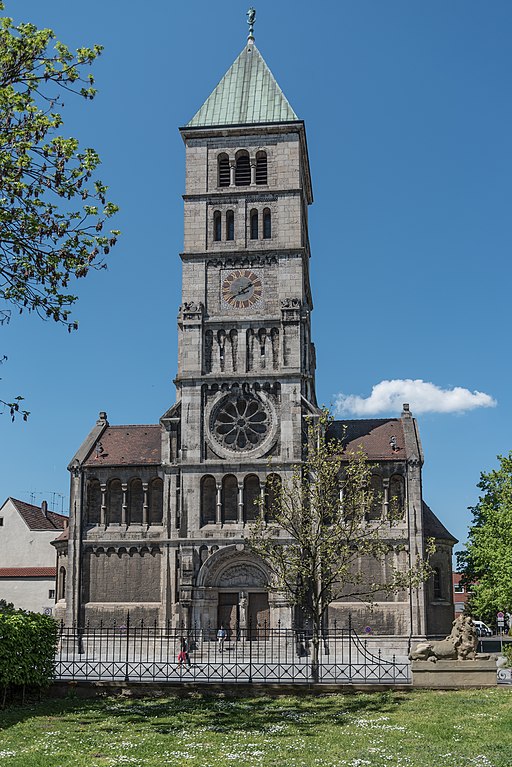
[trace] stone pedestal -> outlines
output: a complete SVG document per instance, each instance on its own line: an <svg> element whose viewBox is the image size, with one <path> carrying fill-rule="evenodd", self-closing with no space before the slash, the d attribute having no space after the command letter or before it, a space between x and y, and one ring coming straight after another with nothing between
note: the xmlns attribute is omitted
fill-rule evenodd
<svg viewBox="0 0 512 767"><path fill-rule="evenodd" d="M495 686L497 682L496 659L478 660L439 660L435 663L431 661L412 661L412 678L414 687L436 689L453 689L487 687Z"/></svg>

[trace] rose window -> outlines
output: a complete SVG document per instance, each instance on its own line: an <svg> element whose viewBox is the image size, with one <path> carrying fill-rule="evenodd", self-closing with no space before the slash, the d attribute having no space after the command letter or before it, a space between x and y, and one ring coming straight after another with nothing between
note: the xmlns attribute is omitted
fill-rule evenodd
<svg viewBox="0 0 512 767"><path fill-rule="evenodd" d="M258 446L266 437L269 426L269 417L261 402L254 397L240 396L223 402L216 413L214 429L215 436L222 445L231 450L250 450Z"/></svg>

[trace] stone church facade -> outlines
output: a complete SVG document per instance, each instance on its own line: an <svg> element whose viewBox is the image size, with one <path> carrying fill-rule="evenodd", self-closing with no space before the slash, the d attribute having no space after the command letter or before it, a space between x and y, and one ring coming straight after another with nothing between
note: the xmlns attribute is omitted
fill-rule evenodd
<svg viewBox="0 0 512 767"><path fill-rule="evenodd" d="M67 622L124 623L128 609L132 620L177 625L244 627L248 622L291 625L294 612L283 596L269 589L269 570L249 550L243 540L258 508L254 500L269 502L270 473L285 483L293 468L302 459L306 418L318 414L315 392L315 352L311 337L310 245L308 235L308 208L313 199L305 127L284 96L250 36L242 52L193 119L181 130L186 156L182 301L178 314L178 362L176 403L153 425L110 425L103 412L69 465L71 480L69 531L55 542L59 571L65 579L64 598L57 603L57 614ZM392 552L393 566L422 555L427 537L436 537L435 577L418 589L385 598L369 613L364 605L342 601L331 606L330 617L343 622L351 611L357 628L371 624L377 634L407 637L446 633L453 617L451 589L451 551L454 539L423 502L421 475L423 456L416 422L405 405L401 418L342 422L330 427L350 446L362 445L372 466L374 488L381 493L383 510L391 497L398 497L403 509L402 537L407 541L407 551ZM389 562L374 563L382 576Z"/></svg>

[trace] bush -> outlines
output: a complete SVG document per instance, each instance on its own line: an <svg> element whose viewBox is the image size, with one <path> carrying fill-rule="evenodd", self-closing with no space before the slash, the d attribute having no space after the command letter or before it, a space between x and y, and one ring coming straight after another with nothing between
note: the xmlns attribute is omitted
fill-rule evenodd
<svg viewBox="0 0 512 767"><path fill-rule="evenodd" d="M3 700L4 704L8 689L31 687L43 688L49 685L54 678L58 625L51 617L40 614L10 609L12 610L0 610L0 690L3 690Z"/></svg>

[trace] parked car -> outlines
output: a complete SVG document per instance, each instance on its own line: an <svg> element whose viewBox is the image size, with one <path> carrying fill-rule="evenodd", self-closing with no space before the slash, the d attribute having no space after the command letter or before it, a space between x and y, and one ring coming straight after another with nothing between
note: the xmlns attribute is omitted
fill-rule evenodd
<svg viewBox="0 0 512 767"><path fill-rule="evenodd" d="M473 624L477 633L481 637L489 637L493 635L493 631L483 622L478 620L473 620Z"/></svg>

